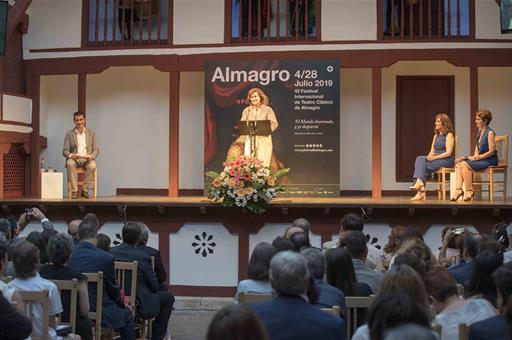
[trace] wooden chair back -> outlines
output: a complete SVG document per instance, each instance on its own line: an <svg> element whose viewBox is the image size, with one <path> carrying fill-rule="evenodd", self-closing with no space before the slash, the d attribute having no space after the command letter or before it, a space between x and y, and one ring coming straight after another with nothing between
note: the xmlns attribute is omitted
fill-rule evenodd
<svg viewBox="0 0 512 340"><path fill-rule="evenodd" d="M498 166L500 167L504 166L507 167L508 165L508 135L500 135L495 137L495 142L498 160Z"/></svg>
<svg viewBox="0 0 512 340"><path fill-rule="evenodd" d="M340 317L340 306L335 305L330 308L322 308L323 311L334 316L339 317Z"/></svg>
<svg viewBox="0 0 512 340"><path fill-rule="evenodd" d="M245 293L239 293L238 296L238 302L244 305L247 305L270 300L273 298L271 294L265 294Z"/></svg>
<svg viewBox="0 0 512 340"><path fill-rule="evenodd" d="M49 304L50 306L49 297L49 290L44 290L42 291L18 291L24 304L25 316L31 321L33 325L38 322L35 318L34 312L37 312L41 316L42 320L41 331L41 335L34 335L32 331L31 338L34 340L44 340L48 339L49 323Z"/></svg>
<svg viewBox="0 0 512 340"><path fill-rule="evenodd" d="M125 295L129 302L130 306L135 307L136 305L136 299L137 277L137 271L138 265L137 261L129 262L115 261L114 263L116 275L116 280L119 286L123 291Z"/></svg>
<svg viewBox="0 0 512 340"><path fill-rule="evenodd" d="M351 338L358 326L358 322L365 320L358 320L358 313L359 311L368 309L376 296L372 295L367 297L345 296L346 301L347 311L346 321L347 333L347 339Z"/></svg>
<svg viewBox="0 0 512 340"><path fill-rule="evenodd" d="M461 340L467 340L469 336L469 334L470 326L466 324L459 324L458 329L458 339Z"/></svg>
<svg viewBox="0 0 512 340"><path fill-rule="evenodd" d="M103 272L99 272L95 273L83 273L87 278L88 284L96 284L96 293L95 312L89 312L88 314L89 318L95 323L94 329L94 336L95 340L101 340L101 334L102 330L101 326L102 314L103 289Z"/></svg>
<svg viewBox="0 0 512 340"><path fill-rule="evenodd" d="M62 301L69 297L70 301L69 306L70 310L69 311L69 324L71 325L73 334L76 334L76 322L78 302L78 279L73 279L71 280L51 280L57 287L59 291Z"/></svg>

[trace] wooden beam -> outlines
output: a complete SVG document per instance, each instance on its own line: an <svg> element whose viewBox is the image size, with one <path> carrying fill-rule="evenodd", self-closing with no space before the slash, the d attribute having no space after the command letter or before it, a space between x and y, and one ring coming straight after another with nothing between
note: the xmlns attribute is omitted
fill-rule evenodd
<svg viewBox="0 0 512 340"><path fill-rule="evenodd" d="M85 116L86 114L86 80L87 74L81 73L79 74L78 75L78 99L77 110L80 112L84 113Z"/></svg>
<svg viewBox="0 0 512 340"><path fill-rule="evenodd" d="M382 198L382 179L381 134L382 125L381 108L381 91L382 69L377 67L372 69L372 198Z"/></svg>
<svg viewBox="0 0 512 340"><path fill-rule="evenodd" d="M32 0L17 0L14 5L10 9L8 15L6 41L10 40L9 39L15 31L18 25L21 23L26 11L31 4Z"/></svg>
<svg viewBox="0 0 512 340"><path fill-rule="evenodd" d="M41 148L40 139L40 76L34 75L32 78L32 126L33 130L31 134L30 163L30 196L36 198L40 198L41 192L41 188L40 181L41 183L40 168L40 152Z"/></svg>
<svg viewBox="0 0 512 340"><path fill-rule="evenodd" d="M169 111L169 177L168 181L169 189L168 193L170 197L178 197L179 175L179 106L180 84L180 73L177 71L173 71L168 74L170 74L170 88Z"/></svg>
<svg viewBox="0 0 512 340"><path fill-rule="evenodd" d="M470 113L469 111L470 119L470 147L469 154L473 154L474 147L476 144L476 136L477 130L476 126L474 122L474 114L478 111L479 107L478 93L478 67L474 66L470 68Z"/></svg>

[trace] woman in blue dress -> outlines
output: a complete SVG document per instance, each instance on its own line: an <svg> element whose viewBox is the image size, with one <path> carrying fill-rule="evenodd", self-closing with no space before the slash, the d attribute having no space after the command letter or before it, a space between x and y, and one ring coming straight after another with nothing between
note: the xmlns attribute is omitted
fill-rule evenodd
<svg viewBox="0 0 512 340"><path fill-rule="evenodd" d="M454 131L452 122L447 114L442 113L435 116L435 122L434 135L429 154L426 156L419 156L416 158L414 175L415 181L414 185L409 188L417 191L416 195L410 200L414 201L426 199L425 186L426 181L433 172L443 167L452 167L454 163L453 149L454 147Z"/></svg>
<svg viewBox="0 0 512 340"><path fill-rule="evenodd" d="M475 148L473 156L465 157L459 160L456 166L456 190L451 200L456 202L462 195L464 201L468 201L473 200L474 196L473 185L473 171L479 171L485 169L490 166L496 166L498 163L495 141L495 132L488 126L492 119L492 113L488 110L479 110L476 114L475 122L478 129L477 136L477 144ZM465 194L462 189L464 183L466 191Z"/></svg>

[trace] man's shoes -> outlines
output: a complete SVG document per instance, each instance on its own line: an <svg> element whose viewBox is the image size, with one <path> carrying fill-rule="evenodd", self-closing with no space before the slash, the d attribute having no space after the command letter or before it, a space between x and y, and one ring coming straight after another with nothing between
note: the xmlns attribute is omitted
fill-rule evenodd
<svg viewBox="0 0 512 340"><path fill-rule="evenodd" d="M89 197L89 196L88 192L84 191L81 192L81 197L85 199L88 199Z"/></svg>
<svg viewBox="0 0 512 340"><path fill-rule="evenodd" d="M77 199L78 197L78 192L72 192L71 198L73 199Z"/></svg>

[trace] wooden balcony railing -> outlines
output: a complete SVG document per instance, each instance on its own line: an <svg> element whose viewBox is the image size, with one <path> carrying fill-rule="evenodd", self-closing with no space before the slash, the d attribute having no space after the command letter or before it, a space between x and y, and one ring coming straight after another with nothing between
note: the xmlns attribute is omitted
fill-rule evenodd
<svg viewBox="0 0 512 340"><path fill-rule="evenodd" d="M381 16L379 31L380 38L386 40L405 40L409 39L418 40L450 40L474 38L475 24L474 16L475 8L474 0L378 0L378 4Z"/></svg>
<svg viewBox="0 0 512 340"><path fill-rule="evenodd" d="M84 16L84 24L83 28L87 34L86 39L86 47L107 46L125 47L150 46L158 46L167 45L170 34L172 11L172 0L84 0L84 7L87 11Z"/></svg>
<svg viewBox="0 0 512 340"><path fill-rule="evenodd" d="M226 43L243 43L301 41L311 41L320 40L320 0L226 0L226 35L225 39Z"/></svg>

